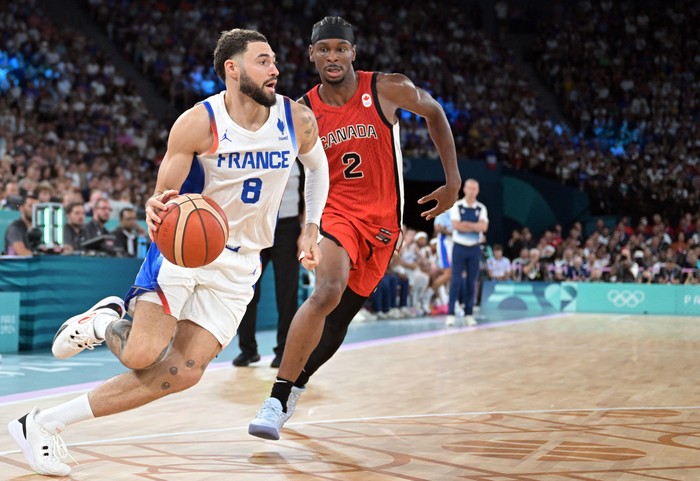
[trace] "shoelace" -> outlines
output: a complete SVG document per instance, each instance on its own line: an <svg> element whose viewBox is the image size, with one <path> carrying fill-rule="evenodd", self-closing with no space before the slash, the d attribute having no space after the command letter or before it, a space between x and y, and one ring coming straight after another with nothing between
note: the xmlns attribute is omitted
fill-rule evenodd
<svg viewBox="0 0 700 481"><path fill-rule="evenodd" d="M99 346L104 342L101 340L97 340L85 334L77 334L69 338L70 347L83 348L90 350L94 350L95 346Z"/></svg>
<svg viewBox="0 0 700 481"><path fill-rule="evenodd" d="M41 433L43 437L50 438L49 451L49 458L54 461L60 460L68 458L76 465L79 465L78 461L68 452L66 444L60 435L50 433L43 428L39 427Z"/></svg>
<svg viewBox="0 0 700 481"><path fill-rule="evenodd" d="M258 414L258 418L266 419L273 418L279 420L284 420L285 414L280 407L278 410L277 406L273 405L270 403L265 403L261 408Z"/></svg>

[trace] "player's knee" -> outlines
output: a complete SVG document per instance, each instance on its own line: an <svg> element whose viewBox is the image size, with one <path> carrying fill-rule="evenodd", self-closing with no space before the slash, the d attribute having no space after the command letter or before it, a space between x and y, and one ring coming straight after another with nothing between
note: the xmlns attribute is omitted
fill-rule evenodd
<svg viewBox="0 0 700 481"><path fill-rule="evenodd" d="M165 363L163 364L165 375L160 378L160 389L168 390L172 393L183 391L196 385L202 378L203 371L196 369L188 369Z"/></svg>
<svg viewBox="0 0 700 481"><path fill-rule="evenodd" d="M327 313L333 310L339 303L345 288L346 287L339 282L326 282L321 285L318 285L314 290L309 300L314 304L316 308L323 312Z"/></svg>
<svg viewBox="0 0 700 481"><path fill-rule="evenodd" d="M141 370L149 368L157 364L164 357L168 347L160 348L157 346L134 346L133 343L128 345L126 349L121 354L119 358L124 366L133 370Z"/></svg>

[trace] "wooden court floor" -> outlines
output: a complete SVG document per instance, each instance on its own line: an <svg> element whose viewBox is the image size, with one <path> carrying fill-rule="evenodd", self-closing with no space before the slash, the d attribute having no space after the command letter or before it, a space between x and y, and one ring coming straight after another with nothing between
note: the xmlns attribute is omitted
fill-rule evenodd
<svg viewBox="0 0 700 481"><path fill-rule="evenodd" d="M234 369L222 366L211 369L197 387L134 411L70 426L62 435L79 464L67 480L238 481L390 481L549 481L582 480L619 481L700 480L700 319L686 317L568 316L442 331L385 344L377 343L341 352L317 374L301 401L280 442L257 440L246 433L247 424L268 393L275 371L269 368ZM0 479L16 481L48 479L31 473L7 432L0 432ZM0 405L0 419L9 420L27 412L35 403L43 408L74 396L62 396Z"/></svg>

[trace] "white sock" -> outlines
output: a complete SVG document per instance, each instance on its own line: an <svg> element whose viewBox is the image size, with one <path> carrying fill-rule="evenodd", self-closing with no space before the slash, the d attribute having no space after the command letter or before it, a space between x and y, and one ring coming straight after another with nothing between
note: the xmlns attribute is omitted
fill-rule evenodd
<svg viewBox="0 0 700 481"><path fill-rule="evenodd" d="M105 335L107 327L113 322L120 319L119 315L114 310L110 309L105 309L96 315L93 322L93 326L95 337L101 340L105 339Z"/></svg>
<svg viewBox="0 0 700 481"><path fill-rule="evenodd" d="M37 423L41 425L56 421L60 421L67 426L68 425L95 418L88 399L87 393L79 397L54 407L42 410L38 413L36 419Z"/></svg>

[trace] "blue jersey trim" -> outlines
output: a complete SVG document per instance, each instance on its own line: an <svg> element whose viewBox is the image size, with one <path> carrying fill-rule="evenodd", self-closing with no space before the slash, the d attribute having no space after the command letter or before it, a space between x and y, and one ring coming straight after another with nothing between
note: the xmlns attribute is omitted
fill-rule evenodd
<svg viewBox="0 0 700 481"><path fill-rule="evenodd" d="M200 194L203 192L205 179L205 175L203 167L199 158L195 155L193 158L190 170L180 190L180 194L191 193L196 193Z"/></svg>
<svg viewBox="0 0 700 481"><path fill-rule="evenodd" d="M204 100L206 101L202 101L203 106L204 105L207 110L210 120L210 122L215 122L215 115L212 107L210 103L211 102Z"/></svg>
<svg viewBox="0 0 700 481"><path fill-rule="evenodd" d="M284 97L284 104L286 121L290 135L290 139L292 143L295 155L298 154L298 150L295 133L292 113L291 106L291 101L288 97Z"/></svg>

